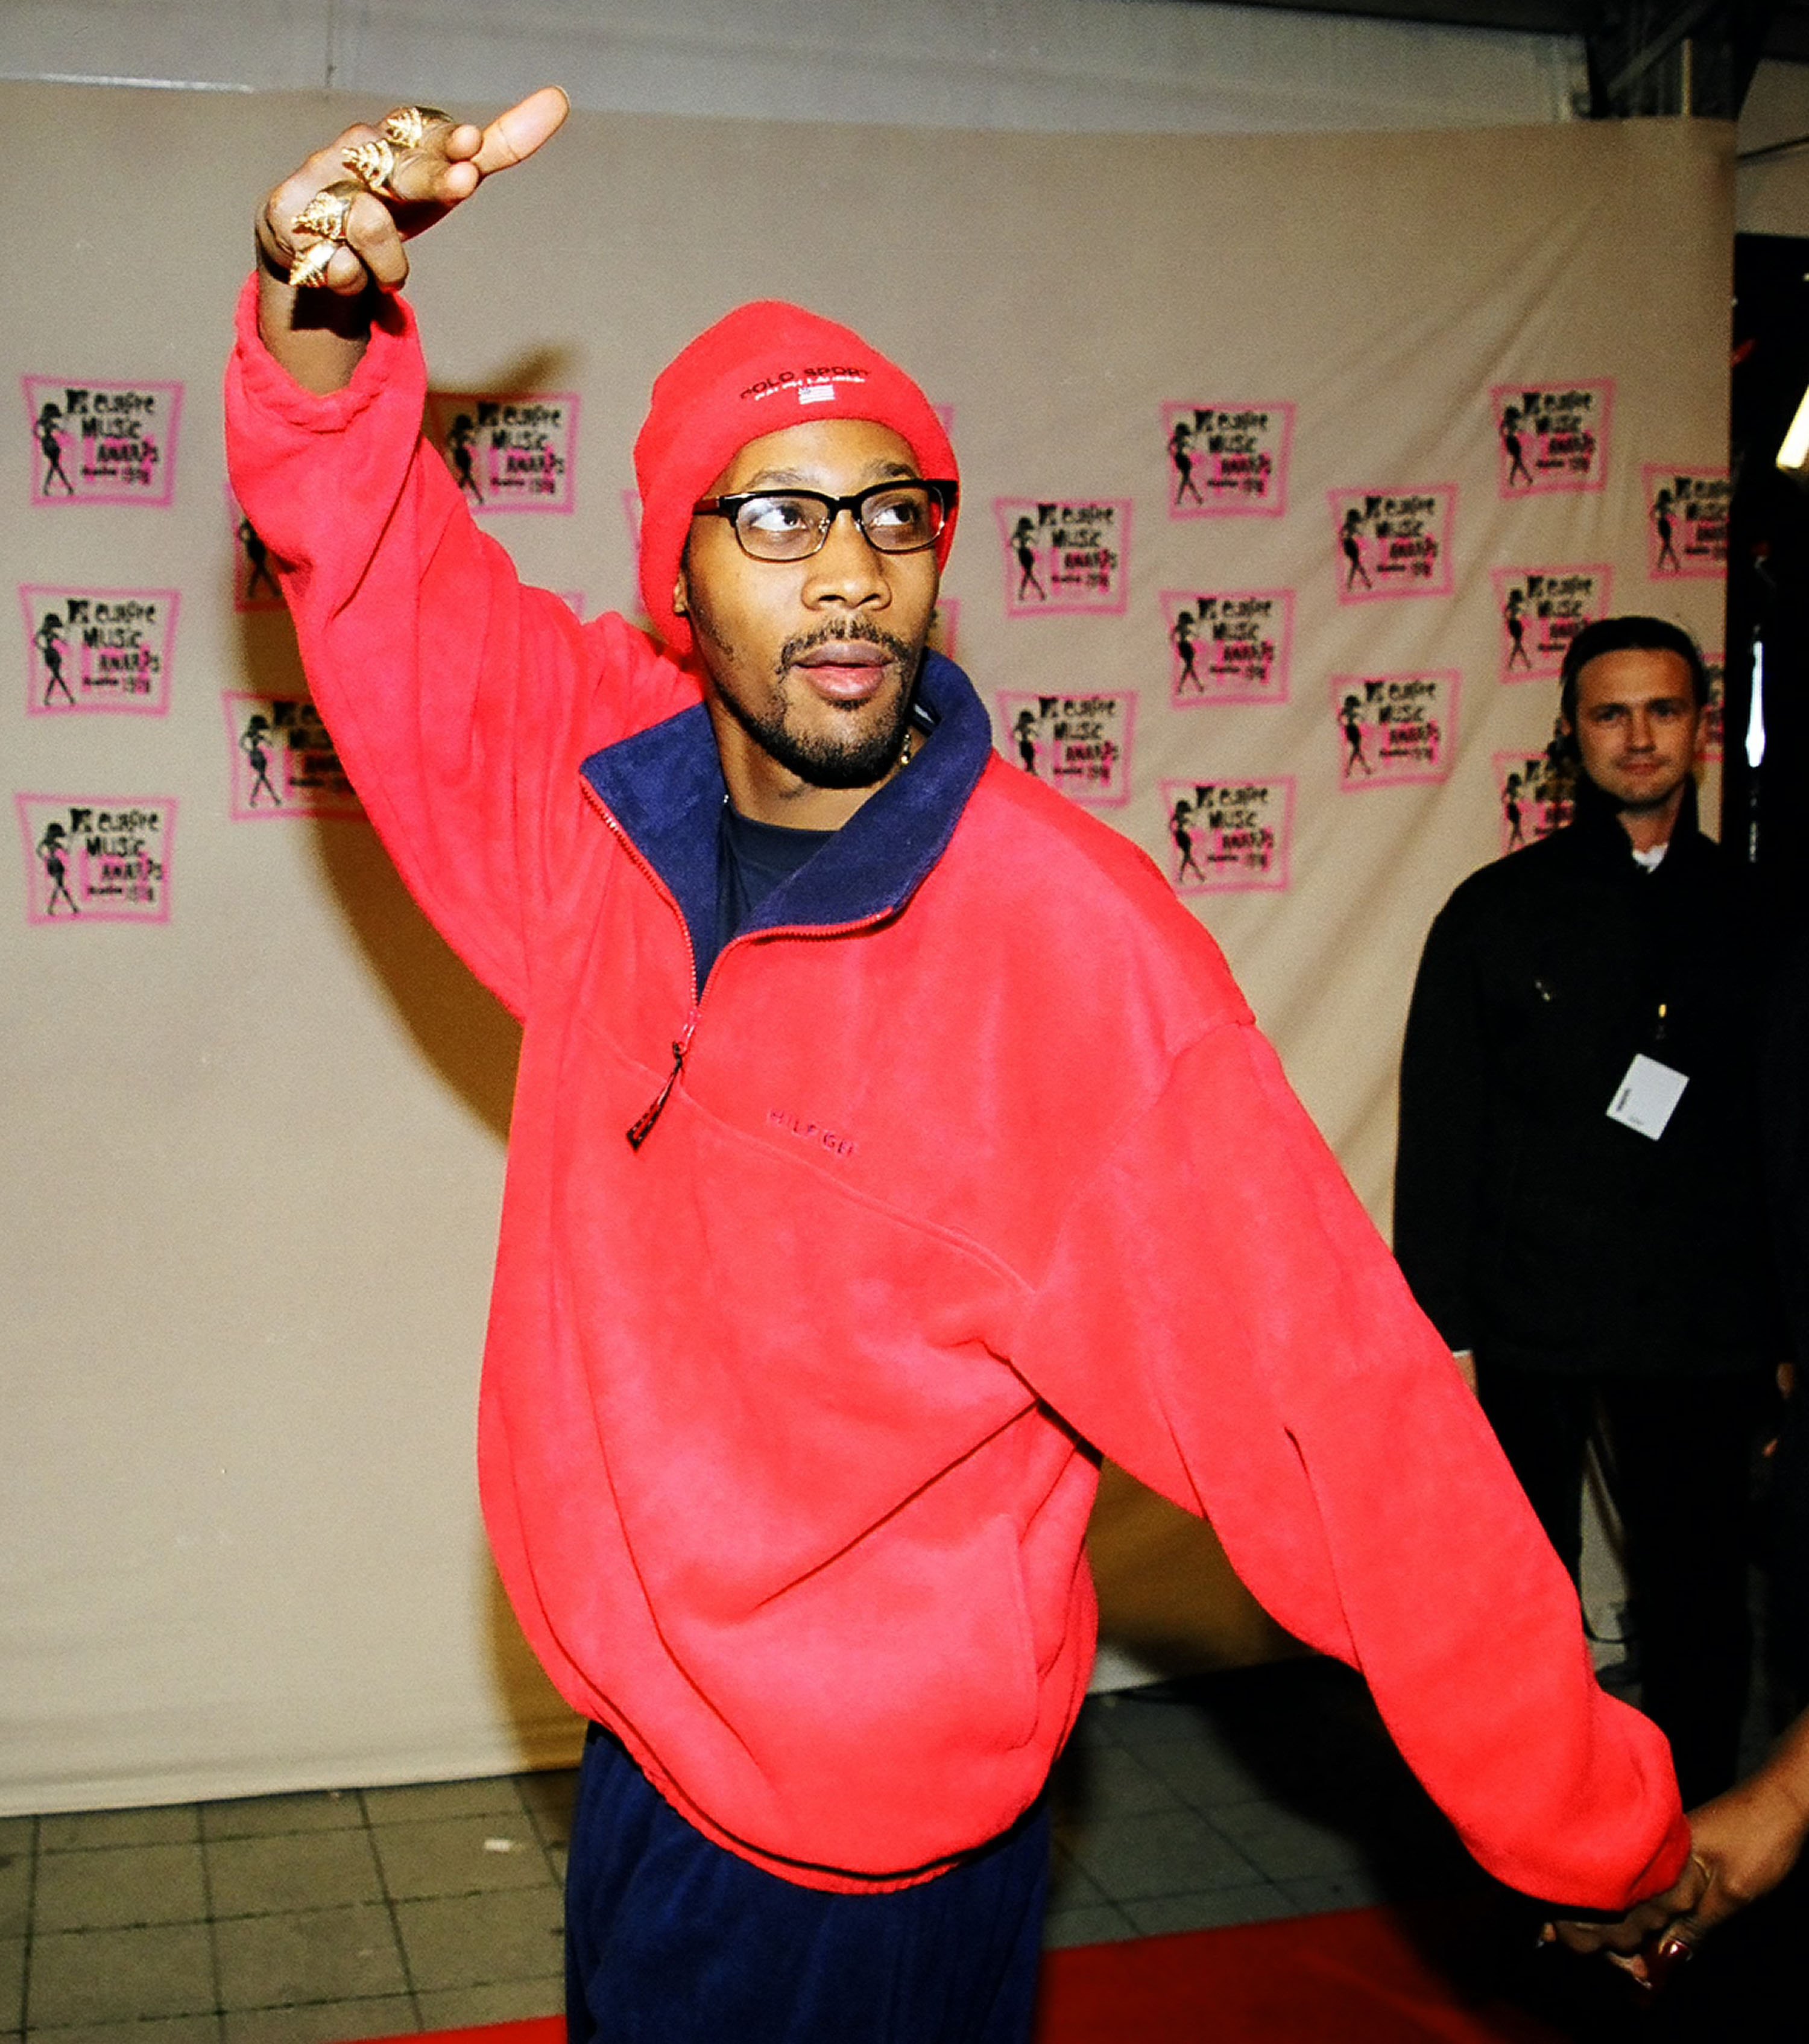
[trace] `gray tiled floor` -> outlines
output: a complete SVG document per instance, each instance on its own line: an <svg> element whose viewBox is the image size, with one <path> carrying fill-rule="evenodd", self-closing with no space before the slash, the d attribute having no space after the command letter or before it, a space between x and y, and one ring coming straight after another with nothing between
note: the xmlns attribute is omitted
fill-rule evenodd
<svg viewBox="0 0 1809 2044"><path fill-rule="evenodd" d="M546 1775L0 1821L0 2044L329 2044L555 2012L560 2004L560 1894L574 1777ZM1360 1685L1342 1669L1298 1664L1089 1703L1056 1777L1050 1945L1105 1942L1354 1906L1434 1881L1462 1881L1465 1862L1378 1733Z"/></svg>
<svg viewBox="0 0 1809 2044"><path fill-rule="evenodd" d="M573 1778L570 1774L9 1820L0 1825L0 2040L46 2044L326 2044L555 2011L561 1997L560 1888Z"/></svg>

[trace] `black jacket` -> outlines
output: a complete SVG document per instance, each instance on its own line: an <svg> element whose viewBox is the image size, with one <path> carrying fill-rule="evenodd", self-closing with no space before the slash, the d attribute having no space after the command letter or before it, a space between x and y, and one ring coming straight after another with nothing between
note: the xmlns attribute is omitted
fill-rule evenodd
<svg viewBox="0 0 1809 2044"><path fill-rule="evenodd" d="M1403 1057L1395 1215L1395 1251L1417 1299L1452 1347L1525 1368L1699 1374L1775 1362L1782 1355L1764 1211L1757 1070L1765 959L1757 920L1742 869L1697 828L1692 798L1655 872L1638 866L1612 805L1584 782L1574 824L1477 872L1458 888L1431 927L1416 980ZM1640 1051L1686 1074L1689 1084L1657 1141L1608 1120L1606 1109Z"/></svg>
<svg viewBox="0 0 1809 2044"><path fill-rule="evenodd" d="M1761 1080L1765 1097L1765 1137L1770 1170L1772 1216L1782 1301L1793 1357L1800 1372L1809 1377L1809 936L1799 930L1777 975Z"/></svg>

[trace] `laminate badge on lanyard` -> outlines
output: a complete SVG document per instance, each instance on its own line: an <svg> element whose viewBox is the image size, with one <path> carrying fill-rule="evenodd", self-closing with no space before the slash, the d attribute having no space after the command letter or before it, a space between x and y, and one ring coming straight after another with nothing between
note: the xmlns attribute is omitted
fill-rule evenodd
<svg viewBox="0 0 1809 2044"><path fill-rule="evenodd" d="M1686 1075L1643 1054L1635 1055L1607 1111L1609 1118L1655 1141L1662 1135L1688 1082Z"/></svg>

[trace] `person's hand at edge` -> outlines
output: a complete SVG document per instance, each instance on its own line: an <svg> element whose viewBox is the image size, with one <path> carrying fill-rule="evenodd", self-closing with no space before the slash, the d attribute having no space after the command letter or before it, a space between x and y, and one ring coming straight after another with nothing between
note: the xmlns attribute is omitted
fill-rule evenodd
<svg viewBox="0 0 1809 2044"><path fill-rule="evenodd" d="M1809 1712L1792 1726L1767 1763L1746 1781L1691 1813L1692 1859L1676 1885L1612 1923L1560 1922L1549 1927L1550 1934L1574 1952L1606 1952L1645 1982L1655 1984L1669 1969L1688 1957L1702 1937L1782 1881L1796 1865L1809 1833Z"/></svg>

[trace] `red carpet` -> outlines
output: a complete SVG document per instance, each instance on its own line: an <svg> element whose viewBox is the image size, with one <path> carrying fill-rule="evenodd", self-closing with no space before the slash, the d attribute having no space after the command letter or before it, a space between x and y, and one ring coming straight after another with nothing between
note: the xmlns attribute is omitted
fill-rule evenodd
<svg viewBox="0 0 1809 2044"><path fill-rule="evenodd" d="M1557 2044L1557 2034L1503 2002L1465 1995L1450 1976L1472 1971L1470 1941L1463 1920L1447 1915L1375 1908L1054 1952L1045 1962L1043 2005L1036 2044ZM439 2034L438 2044L563 2044L563 2021L550 2018ZM1448 1971L1426 1955L1430 1946L1455 1962Z"/></svg>

